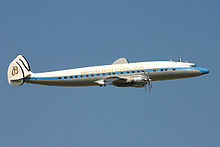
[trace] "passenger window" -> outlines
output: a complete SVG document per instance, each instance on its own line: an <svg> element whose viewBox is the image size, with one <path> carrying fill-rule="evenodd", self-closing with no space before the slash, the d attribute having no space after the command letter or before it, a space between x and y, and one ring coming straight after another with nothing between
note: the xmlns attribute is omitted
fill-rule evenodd
<svg viewBox="0 0 220 147"><path fill-rule="evenodd" d="M58 78L61 79L61 77Z"/></svg>
<svg viewBox="0 0 220 147"><path fill-rule="evenodd" d="M67 79L67 77L64 77L64 79Z"/></svg>
<svg viewBox="0 0 220 147"><path fill-rule="evenodd" d="M94 74L91 74L91 76L94 76Z"/></svg>
<svg viewBox="0 0 220 147"><path fill-rule="evenodd" d="M77 76L74 77L77 78Z"/></svg>
<svg viewBox="0 0 220 147"><path fill-rule="evenodd" d="M88 75L85 76L88 77Z"/></svg>
<svg viewBox="0 0 220 147"><path fill-rule="evenodd" d="M177 69L173 68L173 72L174 71Z"/></svg>
<svg viewBox="0 0 220 147"><path fill-rule="evenodd" d="M70 78L73 78L73 76L70 76Z"/></svg>
<svg viewBox="0 0 220 147"><path fill-rule="evenodd" d="M155 72L156 72L156 69L152 70Z"/></svg>
<svg viewBox="0 0 220 147"><path fill-rule="evenodd" d="M163 69L160 70L163 71Z"/></svg>
<svg viewBox="0 0 220 147"><path fill-rule="evenodd" d="M166 72L168 69L165 69Z"/></svg>
<svg viewBox="0 0 220 147"><path fill-rule="evenodd" d="M123 72L120 73L123 74Z"/></svg>

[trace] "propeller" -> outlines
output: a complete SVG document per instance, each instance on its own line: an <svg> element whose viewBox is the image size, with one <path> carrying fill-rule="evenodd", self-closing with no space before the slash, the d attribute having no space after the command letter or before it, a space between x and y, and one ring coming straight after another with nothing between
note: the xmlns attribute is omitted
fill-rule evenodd
<svg viewBox="0 0 220 147"><path fill-rule="evenodd" d="M152 84L152 80L150 79L149 70L146 75L146 73L144 70L144 78L143 78L145 90L147 93L147 84L148 86L149 92L151 93Z"/></svg>

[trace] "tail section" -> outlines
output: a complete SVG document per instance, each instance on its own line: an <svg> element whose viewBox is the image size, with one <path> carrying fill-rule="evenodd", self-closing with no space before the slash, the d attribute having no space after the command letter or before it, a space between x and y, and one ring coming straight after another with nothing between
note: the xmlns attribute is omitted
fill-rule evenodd
<svg viewBox="0 0 220 147"><path fill-rule="evenodd" d="M11 84L13 86L21 86L24 82L24 78L31 75L30 66L28 62L27 61L24 56L20 55L18 55L10 64L8 68L8 80L9 84Z"/></svg>

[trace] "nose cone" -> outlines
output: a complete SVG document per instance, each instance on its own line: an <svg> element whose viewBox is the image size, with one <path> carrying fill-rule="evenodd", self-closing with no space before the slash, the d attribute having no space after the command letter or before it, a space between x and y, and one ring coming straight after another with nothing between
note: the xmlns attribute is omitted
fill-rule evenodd
<svg viewBox="0 0 220 147"><path fill-rule="evenodd" d="M206 68L199 68L199 71L203 74L208 74L209 72L210 71Z"/></svg>

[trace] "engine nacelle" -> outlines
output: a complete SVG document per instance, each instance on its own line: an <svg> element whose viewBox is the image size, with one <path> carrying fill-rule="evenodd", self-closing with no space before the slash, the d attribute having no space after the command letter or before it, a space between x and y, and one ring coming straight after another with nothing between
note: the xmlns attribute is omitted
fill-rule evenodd
<svg viewBox="0 0 220 147"><path fill-rule="evenodd" d="M144 77L140 76L136 77L133 77L132 80L133 82L138 83L144 83Z"/></svg>
<svg viewBox="0 0 220 147"><path fill-rule="evenodd" d="M141 76L137 76L135 77L131 77L128 79L128 83L129 82L131 87L144 87L144 83L145 77Z"/></svg>

